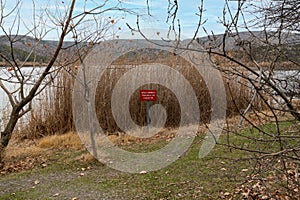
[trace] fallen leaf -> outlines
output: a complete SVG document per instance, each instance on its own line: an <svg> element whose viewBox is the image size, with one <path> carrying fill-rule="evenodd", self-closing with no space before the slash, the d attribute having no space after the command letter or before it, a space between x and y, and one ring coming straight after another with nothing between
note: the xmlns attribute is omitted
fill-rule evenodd
<svg viewBox="0 0 300 200"><path fill-rule="evenodd" d="M56 193L52 196L55 197L56 197L60 195L60 193Z"/></svg>
<svg viewBox="0 0 300 200"><path fill-rule="evenodd" d="M229 196L231 194L229 192L225 192L224 195L225 196Z"/></svg>
<svg viewBox="0 0 300 200"><path fill-rule="evenodd" d="M44 163L43 162L42 167L46 167L47 165L48 164Z"/></svg>

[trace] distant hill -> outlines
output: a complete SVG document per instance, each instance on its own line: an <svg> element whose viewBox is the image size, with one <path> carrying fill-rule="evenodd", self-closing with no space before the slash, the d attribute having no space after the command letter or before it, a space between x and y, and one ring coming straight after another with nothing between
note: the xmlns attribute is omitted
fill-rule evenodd
<svg viewBox="0 0 300 200"><path fill-rule="evenodd" d="M11 36L11 37L13 41L14 55L17 60L24 61L27 57L29 53L33 50L33 52L31 56L26 60L29 62L33 62L35 58L36 63L37 62L48 62L46 61L50 59L49 58L54 52L57 46L58 42L59 41L45 40L39 40L32 37L26 36L18 36L15 35ZM3 36L0 36L0 52L7 57L11 59L10 44L11 44L7 37ZM73 43L69 42L64 42L64 46L70 45ZM2 60L0 57L0 61Z"/></svg>
<svg viewBox="0 0 300 200"><path fill-rule="evenodd" d="M242 51L242 46L251 44L252 56L259 62L267 62L272 60L271 56L276 54L276 46L279 42L276 33L271 32L266 36L265 32L257 31L252 33L246 32L239 33L239 35L235 34L227 35L225 38L225 51L231 51L237 59L242 59L240 58L245 57ZM292 33L282 33L281 38L281 55L278 60L283 62L288 61L293 62L300 63L300 34ZM224 35L220 34L219 35L209 36L205 37L197 38L198 43L207 48L211 47L223 49L223 41ZM268 40L269 44L266 44L265 40ZM273 48L269 48L270 45Z"/></svg>
<svg viewBox="0 0 300 200"><path fill-rule="evenodd" d="M14 36L10 37L16 42L13 43L15 58L23 62L27 57L29 52L34 49L35 54L32 54L28 61L28 62L32 62L35 57L35 61L45 63L54 52L57 46L58 41L46 40L39 40L32 37L26 36ZM228 35L226 38L225 48L227 51L231 51L235 52L237 56L242 56L239 52L241 48L241 45L245 45L245 43L250 42L254 50L255 55L259 61L261 58L261 52L265 51L266 45L261 41L265 41L265 33L258 31L250 33L248 32L243 32L239 33L239 37L235 34ZM292 59L300 64L300 34L293 33L288 35L284 34L282 35L283 41L286 45L283 51L287 56L286 58L280 58L284 61L288 59ZM212 46L222 48L223 44L223 34L211 36L197 38L197 41L203 46L207 48ZM5 36L0 36L0 52L9 58L11 58L10 47L10 43ZM270 43L274 43L278 42L276 38L271 35L275 33L269 33L269 39ZM129 40L121 39L120 38L119 42L125 45L129 44ZM65 42L63 46L65 47L70 46L74 43L70 42ZM154 42L158 43L162 45L165 43L162 41L155 40ZM2 60L0 57L0 63ZM134 56L130 54L129 55Z"/></svg>
<svg viewBox="0 0 300 200"><path fill-rule="evenodd" d="M262 41L266 41L266 36L265 32L259 31L254 31L252 32L241 32L237 35L236 33L228 34L226 37L226 50L238 50L242 44L246 42L250 42L254 46L263 46L266 44ZM201 44L207 47L211 45L215 44L218 46L222 46L224 34L218 34L213 36L212 35L203 37L197 38L197 41ZM300 34L294 33L282 33L281 37L282 39L281 43L282 42L283 44L292 46L296 45L300 45ZM267 36L268 37L268 41L272 44L278 43L278 40L277 33L269 32ZM211 42L214 41L213 43Z"/></svg>

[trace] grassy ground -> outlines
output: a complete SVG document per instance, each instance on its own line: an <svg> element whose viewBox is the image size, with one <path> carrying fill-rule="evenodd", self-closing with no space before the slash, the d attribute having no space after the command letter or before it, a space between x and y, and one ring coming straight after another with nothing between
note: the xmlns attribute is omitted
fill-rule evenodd
<svg viewBox="0 0 300 200"><path fill-rule="evenodd" d="M177 161L166 168L161 170L144 174L132 174L115 171L103 165L90 157L88 153L84 150L64 149L63 151L52 149L48 151L48 157L44 164L21 172L7 174L0 179L0 191L1 199L70 199L74 198L81 199L213 199L229 197L237 184L241 182L248 172L243 171L247 165L247 161L231 162L233 159L240 158L240 152L230 151L226 148L220 146L214 149L212 153L204 159L198 159L198 153L201 142L201 137L197 137L189 151ZM130 148L141 148L141 145L130 145ZM226 159L221 157L229 157L230 159Z"/></svg>
<svg viewBox="0 0 300 200"><path fill-rule="evenodd" d="M239 188L253 171L249 160L244 158L248 156L245 152L233 148L229 148L218 144L209 155L203 159L198 158L199 149L203 139L203 135L197 136L190 149L179 159L167 167L158 171L141 174L132 174L116 171L105 166L91 157L87 151L83 149L81 144L78 143L77 137L72 134L63 138L58 136L47 138L37 143L34 150L29 151L31 156L35 152L33 157L40 157L40 160L27 169L14 172L6 173L0 177L0 199L117 199L242 199L242 192ZM258 134L249 129L241 132L245 137L238 137L234 135L230 138L233 143L240 146L245 143L252 148L256 148L259 143L255 142L251 143L248 142L249 137ZM10 156L8 160L12 161L17 160L23 160L23 162L28 162L28 155L24 154ZM149 143L147 148L155 147L166 144L167 140L163 138L153 143ZM128 149L140 151L145 145L131 143L125 147ZM228 135L223 135L220 139L220 143L225 143L228 139ZM260 144L259 148L264 148L264 144ZM273 127L265 127L269 129ZM33 162L29 158L29 162Z"/></svg>

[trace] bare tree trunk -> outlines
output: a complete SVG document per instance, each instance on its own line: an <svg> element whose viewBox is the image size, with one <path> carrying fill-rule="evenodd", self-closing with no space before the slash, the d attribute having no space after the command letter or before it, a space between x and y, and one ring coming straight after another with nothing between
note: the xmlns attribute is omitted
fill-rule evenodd
<svg viewBox="0 0 300 200"><path fill-rule="evenodd" d="M61 69L78 61L77 53L72 49L76 46L78 51L82 51L86 54L90 48L95 44L102 40L108 29L114 26L111 20L108 21L101 16L104 12L115 11L127 12L133 14L130 10L120 8L118 5L107 8L107 1L101 2L89 9L86 8L87 1L75 14L74 11L76 0L71 0L67 6L60 10L61 16L55 16L55 9L47 8L40 15L44 17L35 17L35 4L33 10L34 22L32 27L24 23L28 32L25 34L19 32L22 22L21 10L22 0L17 0L16 6L11 9L5 9L5 2L0 1L0 30L4 33L4 37L8 42L8 52L1 49L0 54L0 60L3 60L12 70L9 75L9 79L0 77L0 90L4 92L8 98L11 108L9 112L8 121L4 126L3 130L0 130L1 134L0 143L0 164L3 159L3 154L11 138L15 127L19 119L31 110L31 101L44 90L48 84L50 84L56 76L52 76L59 73ZM40 43L46 35L54 30L57 30L59 35L58 42L53 50L51 55L44 68L40 72L33 68L30 74L21 69L31 56L37 56L40 52L38 47L43 44ZM16 43L28 37L33 36L34 42L28 45L29 51L25 60L19 60L16 51L17 47ZM74 44L67 45L63 46L67 34L74 39ZM6 83L16 85L17 88L12 89L7 87ZM13 21L8 17L14 17L14 23L9 22L5 24L5 21ZM61 4L65 2L59 2L56 6L57 10ZM24 91L27 85L29 86L28 91ZM60 69L53 69L55 65ZM91 25L91 20L94 21L94 25ZM7 29L7 24L12 26ZM47 45L43 45L43 48L47 48ZM38 31L40 27L42 31Z"/></svg>
<svg viewBox="0 0 300 200"><path fill-rule="evenodd" d="M40 87L45 79L50 73L50 71L52 68L62 48L65 37L67 34L72 16L75 4L75 0L73 0L71 4L67 19L64 24L63 27L59 40L58 44L54 53L52 57L47 66L36 82L31 89L27 96L22 98L21 101L17 102L13 102L11 92L10 94L7 90L7 94L10 98L12 106L12 110L9 119L8 123L6 124L3 132L1 132L0 147L0 163L2 163L3 158L3 154L5 149L9 143L10 140L13 133L13 131L17 123L19 118L21 117L30 110L30 106L29 105L29 109L24 111L23 109L26 105L30 104L33 99L36 95Z"/></svg>
<svg viewBox="0 0 300 200"><path fill-rule="evenodd" d="M14 128L16 125L19 118L18 109L14 108L11 113L11 115L7 124L3 132L1 132L0 147L0 167L2 162L3 156L3 154L11 138Z"/></svg>

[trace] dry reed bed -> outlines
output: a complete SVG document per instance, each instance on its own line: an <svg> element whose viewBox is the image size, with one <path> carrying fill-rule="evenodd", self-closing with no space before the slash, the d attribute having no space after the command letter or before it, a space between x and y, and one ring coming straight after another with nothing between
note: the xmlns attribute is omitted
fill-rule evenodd
<svg viewBox="0 0 300 200"><path fill-rule="evenodd" d="M122 76L131 68L139 67L140 64L157 62L171 67L176 70L188 80L194 91L199 103L200 115L200 123L206 123L210 121L211 108L210 95L206 85L198 71L194 68L188 62L177 56L168 52L165 52L154 55L145 57L143 53L138 54L131 60L125 55L121 57L108 68L100 79L96 92L96 98L95 107L99 122L103 130L108 134L113 134L121 131L118 127L113 117L111 109L111 95L115 85ZM18 134L20 138L27 139L39 138L48 135L61 134L75 129L72 117L72 88L74 77L70 73L62 72L52 86L48 88L44 95L44 102L34 108L29 117L29 123L18 129ZM137 124L142 126L146 124L146 104L139 101L139 89L157 89L157 99L156 103L163 105L167 113L167 118L165 126L175 128L179 126L181 113L180 106L173 92L161 85L155 84L149 84L137 89L130 99L129 108L132 119ZM224 75L224 80L227 96L227 116L233 116L237 114L249 104L252 94L248 84L243 80L237 78ZM258 109L262 109L265 107L258 97L253 104L253 108ZM163 76L168 81L176 83L173 77L156 72L156 75ZM179 85L178 88L182 90L182 95L190 95L185 93L185 88ZM196 123L192 120L198 118L192 115L190 122ZM155 103L151 101L151 106ZM67 71L74 68L70 67Z"/></svg>

